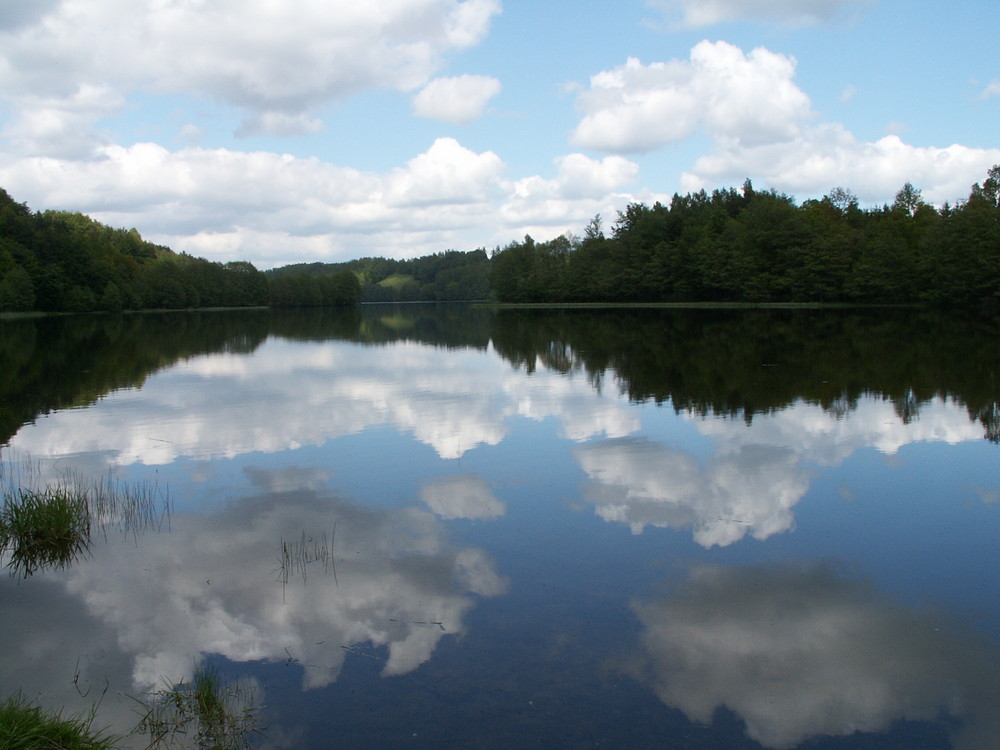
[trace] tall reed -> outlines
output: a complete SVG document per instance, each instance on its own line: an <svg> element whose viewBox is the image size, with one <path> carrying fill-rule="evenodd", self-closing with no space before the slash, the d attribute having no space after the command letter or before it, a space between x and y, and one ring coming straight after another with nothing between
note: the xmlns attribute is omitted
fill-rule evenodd
<svg viewBox="0 0 1000 750"><path fill-rule="evenodd" d="M146 735L149 739L149 748L189 748L192 742L199 750L247 750L251 745L252 735L259 733L258 724L259 707L252 682L223 683L216 669L209 667L197 668L191 681L168 686L152 693L144 699L136 699L140 706L141 719L133 733Z"/></svg>

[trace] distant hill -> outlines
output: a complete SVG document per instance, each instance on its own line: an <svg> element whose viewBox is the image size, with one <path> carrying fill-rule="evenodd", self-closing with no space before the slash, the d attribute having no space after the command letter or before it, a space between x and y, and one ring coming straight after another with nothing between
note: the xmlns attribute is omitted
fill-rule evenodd
<svg viewBox="0 0 1000 750"><path fill-rule="evenodd" d="M357 276L361 285L362 301L461 301L486 300L491 298L490 275L491 263L484 248L466 252L451 250L417 258L402 260L378 257L368 257L341 263L319 263L295 264L266 271L269 278L276 279L288 275L323 276L338 272L349 271Z"/></svg>

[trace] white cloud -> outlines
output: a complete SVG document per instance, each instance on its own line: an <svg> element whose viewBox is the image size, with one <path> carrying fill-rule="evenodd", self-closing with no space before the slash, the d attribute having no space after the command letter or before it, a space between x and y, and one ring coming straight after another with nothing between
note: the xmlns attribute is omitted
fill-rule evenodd
<svg viewBox="0 0 1000 750"><path fill-rule="evenodd" d="M64 89L65 71L74 70L77 80L89 85L108 84L121 91L144 89L161 92L197 92L256 113L279 112L299 115L312 105L372 87L411 90L424 84L441 64L446 53L474 45L487 34L493 16L500 12L499 0L397 0L391 3L367 4L346 0L275 3L264 0L167 3L64 2L0 32L0 89L12 96L36 91L52 97Z"/></svg>
<svg viewBox="0 0 1000 750"><path fill-rule="evenodd" d="M366 255L406 255L417 249L430 253L483 240L480 228L495 214L503 163L493 152L474 153L451 139L439 139L424 153L386 174L363 172L312 159L274 153L192 148L170 151L154 143L101 147L97 159L82 161L37 156L0 164L0 183L34 207L71 207L113 226L138 226L146 238L216 261L262 257L292 262L309 258L328 260ZM464 227L476 238L458 238L455 233Z"/></svg>
<svg viewBox="0 0 1000 750"><path fill-rule="evenodd" d="M389 205L407 207L446 204L456 205L482 203L490 199L503 169L503 163L497 155L490 151L477 154L461 146L456 140L449 138L438 138L428 151L410 160L404 168L394 170L388 177L385 188L386 200Z"/></svg>
<svg viewBox="0 0 1000 750"><path fill-rule="evenodd" d="M589 89L578 96L578 104L585 114L571 137L575 144L604 151L641 152L690 137L700 128L705 128L712 136L750 145L788 140L798 134L801 122L811 114L808 97L792 82L795 68L794 59L758 47L747 55L730 43L704 41L693 47L689 61L658 62L645 65L631 57L625 65L592 76Z"/></svg>
<svg viewBox="0 0 1000 750"><path fill-rule="evenodd" d="M309 260L332 261L371 256L410 257L452 248L466 250L492 243L503 244L530 231L543 240L581 227L595 212L611 216L631 201L645 198L622 190L638 178L638 165L616 155L597 160L575 153L555 160L556 175L549 180L540 176L506 180L503 160L492 151L474 152L452 138L439 138L424 152L386 173L367 172L310 158L299 158L286 154L189 147L171 151L155 143L99 146L95 158L83 160L38 156L0 161L0 184L33 208L67 208L80 211L112 226L138 227L145 238L194 255L220 261L252 259L262 268Z"/></svg>
<svg viewBox="0 0 1000 750"><path fill-rule="evenodd" d="M413 99L414 113L421 117L438 119L457 124L466 124L480 117L489 101L501 91L500 81L489 76L471 75L462 75L457 77L437 78L428 83Z"/></svg>
<svg viewBox="0 0 1000 750"><path fill-rule="evenodd" d="M795 59L759 47L747 54L729 43L704 41L693 47L689 59L645 64L630 58L625 65L593 75L588 89L579 94L577 102L584 113L571 138L576 145L617 153L645 152L704 133L711 139L711 148L681 175L682 193L737 184L750 177L758 183L805 197L823 196L833 185L846 185L866 203L882 204L908 180L922 189L924 198L935 204L965 199L972 183L980 180L991 165L1000 162L1000 149L973 148L955 144L947 147L911 146L893 134L874 142L860 141L841 124L816 122L808 96L794 84ZM850 86L841 97L848 100L856 91Z"/></svg>
<svg viewBox="0 0 1000 750"><path fill-rule="evenodd" d="M106 138L93 130L94 124L100 119L117 113L124 105L124 98L108 86L84 84L63 97L26 96L20 102L16 116L0 133L3 137L8 139L13 150L24 155L44 155L60 158L87 158L106 143Z"/></svg>
<svg viewBox="0 0 1000 750"><path fill-rule="evenodd" d="M961 721L954 737L956 749L997 748L998 721L994 703L1000 686L996 645L974 634L958 631L933 615L909 612L861 581L847 580L825 567L786 565L737 569L705 566L693 569L688 583L672 596L633 604L644 629L642 644L648 663L644 675L664 703L681 710L695 723L711 724L715 710L724 705L745 720L747 735L768 748L791 748L812 737L884 731L896 720L935 720L944 712Z"/></svg>
<svg viewBox="0 0 1000 750"><path fill-rule="evenodd" d="M632 201L634 196L621 192L638 178L639 168L636 163L619 156L609 156L599 160L577 153L555 159L558 174L550 180L536 175L513 181L505 185L507 197L500 209L505 224L517 226L543 226L557 224L562 226L562 231L578 229L597 213L612 216L628 202Z"/></svg>
<svg viewBox="0 0 1000 750"><path fill-rule="evenodd" d="M993 79L983 90L980 95L980 98L1000 97L1000 79Z"/></svg>
<svg viewBox="0 0 1000 750"><path fill-rule="evenodd" d="M885 202L907 181L921 188L924 199L935 204L966 198L973 182L981 180L991 164L1000 163L1000 149L971 148L957 144L946 147L921 147L909 145L893 134L873 142L859 141L839 124L826 124L804 130L800 137L772 144L749 147L733 142L717 141L711 153L696 160L691 169L683 174L681 184L684 192L733 183L749 176L789 193L808 196L825 194L834 184L846 185L865 203L879 204Z"/></svg>
<svg viewBox="0 0 1000 750"><path fill-rule="evenodd" d="M855 14L860 7L869 4L872 0L754 0L750 2L746 0L647 0L648 5L661 10L671 18L679 18L679 26L686 28L694 28L735 21L765 22L794 26L806 26L837 21Z"/></svg>

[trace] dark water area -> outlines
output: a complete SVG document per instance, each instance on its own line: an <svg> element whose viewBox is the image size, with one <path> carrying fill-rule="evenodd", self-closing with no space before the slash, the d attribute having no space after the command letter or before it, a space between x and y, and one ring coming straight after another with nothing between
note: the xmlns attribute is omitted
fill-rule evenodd
<svg viewBox="0 0 1000 750"><path fill-rule="evenodd" d="M69 565L0 577L0 696L18 691L44 705L75 712L98 704L98 723L125 734L138 723L140 701L207 668L252 688L259 721L252 747L585 748L1000 748L1000 320L905 309L492 309L453 305L371 306L350 310L214 312L0 320L0 458L3 486L73 482L145 488L138 506L109 503L93 518L90 548ZM144 748L149 738L135 735L124 745Z"/></svg>

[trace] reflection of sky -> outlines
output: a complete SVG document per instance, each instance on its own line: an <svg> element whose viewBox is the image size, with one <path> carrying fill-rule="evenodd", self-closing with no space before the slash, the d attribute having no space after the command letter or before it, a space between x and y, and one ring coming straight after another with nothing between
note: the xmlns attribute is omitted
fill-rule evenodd
<svg viewBox="0 0 1000 750"><path fill-rule="evenodd" d="M672 595L634 602L633 607L643 626L642 642L644 662L637 671L667 705L681 710L694 722L711 723L715 709L725 705L745 720L748 735L767 747L788 749L813 736L885 731L895 720L933 720L944 712L962 721L954 739L956 748L969 750L1000 747L1000 650L972 634L955 632L939 617L904 609L861 581L842 578L824 566L787 565L743 568L695 567L686 585Z"/></svg>
<svg viewBox="0 0 1000 750"><path fill-rule="evenodd" d="M918 442L944 442L949 444L983 440L983 426L970 418L966 409L952 400L937 398L921 405L918 415L907 423L897 414L891 401L875 397L859 399L856 407L840 418L835 418L818 405L801 402L771 413L755 415L751 426L736 425L733 420L715 419L698 420L699 431L714 438L722 450L731 450L748 443L794 449L816 463L837 464L859 449L871 447L890 455L898 452L901 447Z"/></svg>
<svg viewBox="0 0 1000 750"><path fill-rule="evenodd" d="M529 377L511 369L501 358L476 350L446 350L405 342L377 348L338 343L306 344L270 339L251 356L221 354L195 358L148 379L141 389L112 393L90 409L58 412L22 429L13 441L20 450L36 457L105 452L114 465L163 465L182 457L201 459L229 458L254 451L275 452L324 443L330 439L387 424L434 448L442 458L455 459L478 445L496 445L509 431L505 420L516 415L538 420L557 416L567 439L582 440L598 435L619 437L639 429L638 415L617 398L596 394L584 377L540 371Z"/></svg>
<svg viewBox="0 0 1000 750"><path fill-rule="evenodd" d="M464 632L464 618L479 597L503 594L507 585L483 550L451 545L439 520L418 508L371 510L305 489L292 491L293 469L278 473L248 472L261 489L283 488L284 492L268 492L203 516L173 515L169 533L148 533L136 543L96 544L93 553L62 576L34 579L7 593L2 630L7 643L26 643L27 661L4 660L3 684L31 686L38 682L32 674L56 647L67 656L51 662L50 684L65 684L73 677L73 656L86 653L93 666L82 665L85 685L116 676L136 688L160 687L162 679L188 679L201 653L218 653L234 661L291 659L303 666L306 688L320 687L336 680L346 655L359 649L376 654L385 675L407 674L429 659L442 638ZM281 544L290 551L282 574ZM318 480L306 472L304 485Z"/></svg>
<svg viewBox="0 0 1000 750"><path fill-rule="evenodd" d="M421 498L431 509L436 514L444 519L491 519L504 515L506 506L496 498L485 481L480 477L473 474L464 474L456 476L441 477L426 484L420 491Z"/></svg>
<svg viewBox="0 0 1000 750"><path fill-rule="evenodd" d="M627 524L635 534L650 526L692 529L696 541L705 547L729 545L748 534L761 540L794 527L793 507L807 494L815 466L840 464L858 450L870 447L891 455L912 443L982 441L982 426L970 419L965 409L952 401L937 399L923 406L917 418L905 423L895 412L891 402L873 397L859 401L856 409L839 418L814 405L799 402L773 413L755 415L751 425L736 419L685 417L712 442L713 452L701 462L684 448L643 439L601 440L577 448L576 456L590 480L585 495L603 519Z"/></svg>
<svg viewBox="0 0 1000 750"><path fill-rule="evenodd" d="M269 340L252 356L222 354L192 358L148 378L141 388L112 393L87 408L53 413L24 428L13 440L15 452L93 476L124 466L118 475L160 482L183 511L199 508L205 513L174 512L169 533L147 533L138 543L95 545L94 557L63 573L4 588L0 636L24 646L25 660L0 659L0 683L51 696L55 684L64 690L52 702L75 710L76 690L69 681L78 668L81 685L147 685L189 675L199 653L220 653L234 662L261 659L302 665L306 686L348 689L347 665L378 659L376 670L417 681L481 634L510 639L510 675L566 667L517 663L519 646L549 631L555 639L565 618L595 622L595 643L621 642L634 622L624 612L627 600L645 629L645 678L665 701L700 722L726 704L747 721L748 731L767 746L784 747L817 734L885 728L894 718L932 716L939 705L964 719L962 747L989 746L975 732L1000 736L991 725L987 691L997 687L995 652L970 639L964 656L957 637L935 619L897 609L873 591L817 568L695 568L690 585L670 598L650 598L647 585L680 558L732 563L844 556L907 605L917 601L967 608L990 597L984 630L996 633L993 589L984 597L983 561L995 544L996 451L961 406L945 398L924 403L912 421L903 422L889 401L865 397L840 417L805 403L744 419L700 418L598 392L584 376L514 370L491 350L445 350L404 342L381 347ZM301 545L304 533L309 554L333 540L336 575L320 559L278 581L280 541ZM857 500L847 503L835 492L848 484ZM953 502L963 486L972 510ZM670 527L691 540L652 531ZM489 678L460 675L464 686Z"/></svg>
<svg viewBox="0 0 1000 750"><path fill-rule="evenodd" d="M731 544L749 533L760 540L787 530L794 524L791 509L808 490L808 479L800 468L798 456L787 448L748 446L734 452L718 454L702 465L686 453L644 440L620 440L594 443L579 448L575 454L591 480L586 499L595 504L598 515L606 520L626 523L638 534L646 525L693 529L695 540L704 546Z"/></svg>
<svg viewBox="0 0 1000 750"><path fill-rule="evenodd" d="M909 443L982 441L982 429L957 402L939 398L923 404L913 419L904 422L889 400L869 396L840 417L803 401L771 413L755 415L751 425L740 419L683 417L709 445L710 453L698 457L689 442L642 429L654 420L645 407L595 390L585 377L538 369L530 375L512 368L491 350L431 348L411 341L373 348L340 342L306 343L271 338L252 355L219 354L193 358L148 379L142 388L112 393L91 408L54 413L22 429L13 442L17 449L35 459L64 456L86 474L100 474L100 466L163 465L185 458L191 477L211 478L213 460L318 447L334 439L387 427L433 449L441 459L460 459L476 447L493 447L508 438L515 419L556 420L559 436L576 444L575 458L589 479L584 495L603 520L626 524L636 533L649 526L691 529L698 544L726 546L748 536L762 540L794 527L794 508L810 488L810 476L817 467L838 465L860 449L871 447L892 455ZM444 497L433 482L424 481L419 497L442 518L496 518L505 508L481 480L447 478ZM991 502L997 488L978 488L985 501Z"/></svg>

